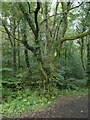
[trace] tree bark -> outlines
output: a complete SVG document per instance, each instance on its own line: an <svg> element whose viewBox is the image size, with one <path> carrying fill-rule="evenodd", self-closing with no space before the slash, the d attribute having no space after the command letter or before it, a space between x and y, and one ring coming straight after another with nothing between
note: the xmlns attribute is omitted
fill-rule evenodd
<svg viewBox="0 0 90 120"><path fill-rule="evenodd" d="M16 57L16 47L15 34L15 19L13 22L13 39L14 43L13 48L13 63L14 71L14 75L16 75L17 66Z"/></svg>
<svg viewBox="0 0 90 120"><path fill-rule="evenodd" d="M61 39L61 43L64 43L62 42L73 40L85 37L85 36L90 35L90 29L86 31L78 34L74 36L65 36L62 38Z"/></svg>
<svg viewBox="0 0 90 120"><path fill-rule="evenodd" d="M62 28L61 38L62 36L63 38L65 34L68 26L67 15L67 3L65 2L61 2L63 15Z"/></svg>
<svg viewBox="0 0 90 120"><path fill-rule="evenodd" d="M81 40L81 60L83 69L85 70L84 62L83 55L84 45L84 41L82 37Z"/></svg>
<svg viewBox="0 0 90 120"><path fill-rule="evenodd" d="M30 68L29 58L28 53L28 49L26 47L24 51L25 55L25 59L27 67L28 68Z"/></svg>
<svg viewBox="0 0 90 120"><path fill-rule="evenodd" d="M90 35L88 35L87 40L87 76L88 78L87 82L87 86L90 87Z"/></svg>
<svg viewBox="0 0 90 120"><path fill-rule="evenodd" d="M21 28L22 34L22 40L25 46L26 43L27 44L28 44L27 37L27 26L25 18L23 18L22 23L22 30ZM26 64L26 65L29 69L30 67L29 58L28 54L28 50L26 46L24 49L25 58Z"/></svg>
<svg viewBox="0 0 90 120"><path fill-rule="evenodd" d="M17 41L18 43L17 42L18 50L18 54L17 52L18 56L18 67L19 69L21 65L20 60L20 45L19 41ZM18 25L18 39L20 39L20 34L19 27L19 23Z"/></svg>

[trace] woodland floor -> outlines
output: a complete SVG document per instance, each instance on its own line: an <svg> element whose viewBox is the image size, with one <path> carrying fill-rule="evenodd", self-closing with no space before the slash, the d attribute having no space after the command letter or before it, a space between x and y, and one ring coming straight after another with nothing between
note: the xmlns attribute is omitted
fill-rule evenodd
<svg viewBox="0 0 90 120"><path fill-rule="evenodd" d="M74 96L62 96L55 101L49 108L42 110L41 110L37 112L33 113L30 115L28 113L24 115L22 115L22 117L35 118L88 118L88 95L80 96L72 95Z"/></svg>

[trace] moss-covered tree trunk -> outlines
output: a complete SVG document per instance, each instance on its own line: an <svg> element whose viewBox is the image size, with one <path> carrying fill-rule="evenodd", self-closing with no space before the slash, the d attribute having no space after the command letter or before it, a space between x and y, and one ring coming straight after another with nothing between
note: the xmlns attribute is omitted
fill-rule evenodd
<svg viewBox="0 0 90 120"><path fill-rule="evenodd" d="M28 43L27 38L27 26L25 18L23 18L22 23L22 30L21 28L22 36L22 41L27 44ZM25 46L24 50L25 58L27 68L30 68L29 58L28 51L28 50Z"/></svg>
<svg viewBox="0 0 90 120"><path fill-rule="evenodd" d="M55 62L57 59L61 50L62 43L66 41L73 40L80 38L81 38L87 35L90 31L87 31L74 36L67 36L65 35L68 27L68 10L71 4L70 2L61 2L62 8L62 23L60 27L61 27L60 35L58 39L57 37L57 40L53 42L54 45L51 44L51 40L53 41L52 37L49 34L48 26L49 28L50 23L48 23L47 12L47 3L44 4L46 4L46 8L44 12L46 15L45 22L46 20L46 49L45 53L46 53L45 59L43 62L42 54L42 50L40 45L41 41L39 37L39 22L38 18L39 16L38 12L40 11L40 3L41 5L40 1L37 1L35 10L34 11L34 16L33 18L31 17L32 15L27 12L27 11L24 6L21 2L17 4L19 5L19 7L23 14L23 15L27 22L30 28L31 29L35 39L34 38L35 42L35 46L31 46L26 42L23 43L27 49L31 51L35 57L37 61L38 65L41 75L41 79L43 83L43 86L45 90L48 88L49 84L51 85L51 80L53 76L54 66L55 68ZM44 63L46 63L48 67L45 67ZM57 55L55 56L54 54L56 51ZM52 48L54 49L51 49L51 46L55 46L53 47ZM54 25L56 20L54 20L54 24L52 25ZM47 36L49 35L49 37Z"/></svg>
<svg viewBox="0 0 90 120"><path fill-rule="evenodd" d="M90 35L88 35L87 40L87 78L88 76L87 86L89 86L90 88Z"/></svg>
<svg viewBox="0 0 90 120"><path fill-rule="evenodd" d="M17 41L18 53L17 51L18 61L18 67L19 69L21 65L20 54L20 43L21 42ZM19 28L20 30L19 26L20 27L18 22L18 39L20 39L20 33Z"/></svg>
<svg viewBox="0 0 90 120"><path fill-rule="evenodd" d="M13 47L13 63L14 75L16 75L17 65L16 54L17 54L16 50L16 46L15 33L15 20L13 20L13 42L14 40Z"/></svg>
<svg viewBox="0 0 90 120"><path fill-rule="evenodd" d="M83 55L84 45L84 41L82 37L81 40L81 60L83 69L85 70L84 62Z"/></svg>

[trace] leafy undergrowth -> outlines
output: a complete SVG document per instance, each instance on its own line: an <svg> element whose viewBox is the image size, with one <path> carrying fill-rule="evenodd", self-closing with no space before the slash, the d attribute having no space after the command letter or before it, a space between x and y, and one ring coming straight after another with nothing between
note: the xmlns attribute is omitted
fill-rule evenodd
<svg viewBox="0 0 90 120"><path fill-rule="evenodd" d="M66 95L84 95L88 93L88 89L86 88L81 88L77 90L69 90L71 89L66 90L62 90L54 89L54 92L57 94L54 94L51 98L47 92L41 90L41 92L35 91L33 92L28 89L22 91L18 91L18 93L16 94L18 94L16 98L12 98L12 96L11 95L7 97L10 97L6 100L8 101L3 101L2 108L2 113L4 117L20 117L20 115L26 112L29 112L29 114L33 112L37 111L41 109L46 108L51 104L52 104L55 99L61 96Z"/></svg>

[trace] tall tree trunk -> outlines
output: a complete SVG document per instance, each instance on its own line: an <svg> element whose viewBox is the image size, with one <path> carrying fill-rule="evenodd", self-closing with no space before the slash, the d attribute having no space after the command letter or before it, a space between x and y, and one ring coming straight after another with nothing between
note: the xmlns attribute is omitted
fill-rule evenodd
<svg viewBox="0 0 90 120"><path fill-rule="evenodd" d="M20 69L20 63L21 65L20 60L20 45L19 40L17 44L18 50L18 54L17 52L18 58L18 66ZM19 26L18 24L18 39L20 39L20 35Z"/></svg>
<svg viewBox="0 0 90 120"><path fill-rule="evenodd" d="M38 18L38 13L40 9L40 2L37 1L37 6L34 13L34 17L35 23L34 22L26 11L22 3L20 3L22 2L18 3L19 7L22 12L24 16L24 19L28 22L29 26L31 29L33 33L34 34L36 47L33 47L28 44L27 41L24 41L24 43L25 47L29 49L31 51L32 51L33 54L37 60L38 65L40 69L41 74L41 78L42 80L47 79L47 76L43 66L43 63L41 55L40 40L39 38L38 40L38 36L39 30L37 16ZM44 87L45 89L45 86Z"/></svg>
<svg viewBox="0 0 90 120"><path fill-rule="evenodd" d="M65 80L67 79L66 72L67 72L66 68L67 66L66 62L67 64L67 48L65 48L65 54L64 52L65 58L65 72L64 76Z"/></svg>
<svg viewBox="0 0 90 120"><path fill-rule="evenodd" d="M90 86L90 35L88 35L87 40L87 75L88 79L87 82L87 86L89 86L90 88L89 84Z"/></svg>
<svg viewBox="0 0 90 120"><path fill-rule="evenodd" d="M13 33L13 39L14 43L13 48L13 63L14 71L14 75L16 75L17 66L16 59L16 47L15 34L15 20L14 20Z"/></svg>
<svg viewBox="0 0 90 120"><path fill-rule="evenodd" d="M48 89L49 85L49 81L50 82L48 77L48 73L50 76L50 69L49 71L50 67L49 54L48 50L49 48L49 42L48 29L48 18L47 20L48 14L48 4L49 3L45 2L45 11L46 25L46 40L45 45L46 43L45 48L46 46L46 52L45 57L47 62L48 62L45 69L46 69L47 78L45 82L46 89ZM48 69L47 67L48 65Z"/></svg>
<svg viewBox="0 0 90 120"><path fill-rule="evenodd" d="M84 45L84 41L82 37L81 40L81 60L83 69L85 70L84 62L83 55Z"/></svg>
<svg viewBox="0 0 90 120"><path fill-rule="evenodd" d="M27 67L28 68L30 68L29 58L28 53L28 49L26 47L24 51L25 55L25 59Z"/></svg>
<svg viewBox="0 0 90 120"><path fill-rule="evenodd" d="M22 35L23 37L22 38L24 43L27 43L27 29L26 25L27 27L26 20L24 18L22 22L23 25L22 28L23 26L22 31ZM30 67L29 58L28 54L28 50L25 46L24 51L25 57L26 65L29 69Z"/></svg>

